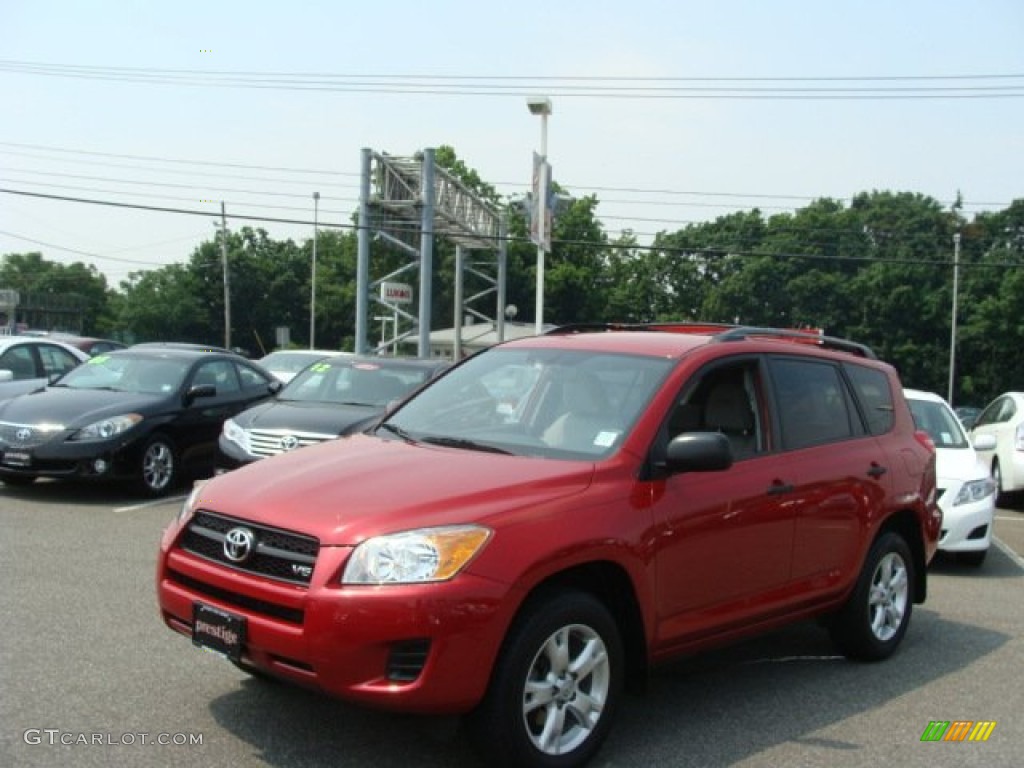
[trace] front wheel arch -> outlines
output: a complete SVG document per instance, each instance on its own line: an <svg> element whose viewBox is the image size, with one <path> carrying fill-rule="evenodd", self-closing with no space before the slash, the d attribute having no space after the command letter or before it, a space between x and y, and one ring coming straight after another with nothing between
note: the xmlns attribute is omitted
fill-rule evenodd
<svg viewBox="0 0 1024 768"><path fill-rule="evenodd" d="M551 588L532 595L524 604L508 632L495 663L488 689L481 703L467 718L471 740L488 764L508 767L528 765L543 768L576 768L591 759L608 735L625 684L625 655L618 623L606 604L588 592L570 588Z"/></svg>

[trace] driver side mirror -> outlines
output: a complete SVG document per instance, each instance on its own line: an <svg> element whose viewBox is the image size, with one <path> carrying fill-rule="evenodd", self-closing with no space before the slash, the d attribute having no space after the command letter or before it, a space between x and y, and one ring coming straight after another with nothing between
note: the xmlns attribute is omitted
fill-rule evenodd
<svg viewBox="0 0 1024 768"><path fill-rule="evenodd" d="M670 473L693 472L720 471L730 468L733 463L732 449L727 436L717 432L685 432L672 439L667 446L664 466Z"/></svg>
<svg viewBox="0 0 1024 768"><path fill-rule="evenodd" d="M213 397L217 394L216 385L210 384L192 386L187 392L185 398L186 404L191 404L195 399Z"/></svg>
<svg viewBox="0 0 1024 768"><path fill-rule="evenodd" d="M0 383L4 382L13 381L14 377L13 371L6 369L0 369Z"/></svg>
<svg viewBox="0 0 1024 768"><path fill-rule="evenodd" d="M997 444L997 440L995 435L989 433L987 434L981 434L976 436L973 441L973 446L975 450L982 451L987 451L994 450Z"/></svg>

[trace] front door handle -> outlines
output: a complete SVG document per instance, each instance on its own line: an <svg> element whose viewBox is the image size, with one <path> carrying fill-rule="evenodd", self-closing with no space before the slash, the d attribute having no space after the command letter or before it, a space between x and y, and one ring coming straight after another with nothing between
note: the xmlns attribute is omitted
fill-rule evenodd
<svg viewBox="0 0 1024 768"><path fill-rule="evenodd" d="M769 488L768 491L768 495L781 495L793 492L795 486L776 479Z"/></svg>
<svg viewBox="0 0 1024 768"><path fill-rule="evenodd" d="M868 470L867 474L872 477L877 479L883 475L887 472L887 468L880 465L872 461L871 468Z"/></svg>

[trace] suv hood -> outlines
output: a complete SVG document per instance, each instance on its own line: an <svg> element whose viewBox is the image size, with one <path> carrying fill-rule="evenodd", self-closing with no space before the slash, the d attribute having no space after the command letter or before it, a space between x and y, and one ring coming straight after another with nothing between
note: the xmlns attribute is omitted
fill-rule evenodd
<svg viewBox="0 0 1024 768"><path fill-rule="evenodd" d="M316 536L322 546L353 545L374 535L431 526L479 522L486 524L487 516L578 493L590 484L594 466L589 463L532 458L439 447L359 434L269 458L216 477L202 487L196 507L245 520Z"/></svg>

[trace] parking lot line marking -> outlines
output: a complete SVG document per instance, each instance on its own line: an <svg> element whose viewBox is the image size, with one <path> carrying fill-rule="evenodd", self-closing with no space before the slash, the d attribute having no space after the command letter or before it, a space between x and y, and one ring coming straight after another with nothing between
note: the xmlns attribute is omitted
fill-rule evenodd
<svg viewBox="0 0 1024 768"><path fill-rule="evenodd" d="M114 512L119 514L131 512L155 506L163 505L168 503L184 501L188 495L181 495L179 496L174 496L157 499L133 505L114 508Z"/></svg>
<svg viewBox="0 0 1024 768"><path fill-rule="evenodd" d="M992 537L992 542L1020 568L1024 571L1024 557L1022 557L1007 545L995 536Z"/></svg>
<svg viewBox="0 0 1024 768"><path fill-rule="evenodd" d="M996 515L994 519L999 520L1013 522L1024 522L1024 516L1008 516Z"/></svg>

